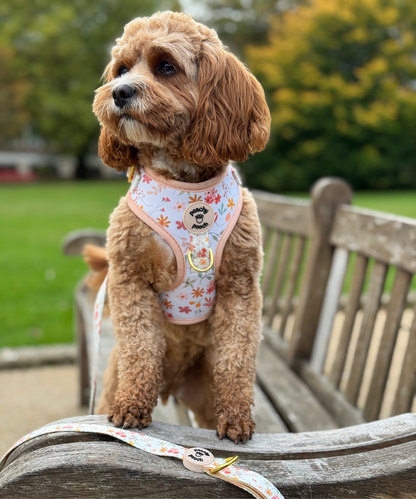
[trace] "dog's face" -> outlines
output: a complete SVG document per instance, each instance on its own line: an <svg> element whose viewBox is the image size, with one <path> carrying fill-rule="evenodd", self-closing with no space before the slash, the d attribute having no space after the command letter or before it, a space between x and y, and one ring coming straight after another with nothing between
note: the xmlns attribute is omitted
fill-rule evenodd
<svg viewBox="0 0 416 499"><path fill-rule="evenodd" d="M147 145L174 150L175 157L202 166L219 165L230 160L245 160L252 153L264 148L269 134L270 116L261 86L250 72L231 54L223 46L214 31L194 21L190 16L165 11L148 18L138 18L126 25L124 33L112 50L112 59L104 74L106 83L97 90L93 109L102 126L99 153L105 163L123 171L136 162L138 150Z"/></svg>

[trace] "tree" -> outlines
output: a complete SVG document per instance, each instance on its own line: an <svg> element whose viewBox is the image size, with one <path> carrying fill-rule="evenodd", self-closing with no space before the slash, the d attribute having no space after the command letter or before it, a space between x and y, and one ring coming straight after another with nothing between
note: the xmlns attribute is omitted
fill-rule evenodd
<svg viewBox="0 0 416 499"><path fill-rule="evenodd" d="M247 62L264 85L272 111L272 135L266 153L252 157L245 168L249 184L268 190L306 189L318 178L325 175L336 175L345 177L357 188L416 187L416 142L414 137L416 129L416 3L412 0L313 0L310 5L301 6L294 12L288 12L272 19L267 45L260 47L250 47L247 51Z"/></svg>
<svg viewBox="0 0 416 499"><path fill-rule="evenodd" d="M117 0L53 0L8 0L0 5L0 72L1 83L14 88L20 97L8 103L7 94L0 90L0 99L8 104L7 114L19 104L20 112L25 114L25 121L34 133L46 140L50 151L74 154L82 160L98 135L99 126L91 108L95 88L99 87L101 74L110 57L110 49L116 37L121 35L125 23L138 16L153 14L160 4L151 0L125 0L121 3Z"/></svg>

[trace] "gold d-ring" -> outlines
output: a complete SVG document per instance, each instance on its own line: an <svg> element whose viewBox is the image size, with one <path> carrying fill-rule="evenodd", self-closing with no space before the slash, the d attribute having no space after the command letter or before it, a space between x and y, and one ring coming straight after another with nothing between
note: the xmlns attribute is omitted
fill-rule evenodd
<svg viewBox="0 0 416 499"><path fill-rule="evenodd" d="M206 268L204 269L200 269L195 266L192 260L191 253L191 251L188 252L188 259L190 264L193 269L199 272L205 272L212 268L214 262L212 249L209 249L209 256L211 261L210 265Z"/></svg>
<svg viewBox="0 0 416 499"><path fill-rule="evenodd" d="M214 474L229 466L233 465L234 463L238 461L239 457L238 455L236 456L230 457L225 459L225 463L222 464L210 470L209 471L210 474Z"/></svg>

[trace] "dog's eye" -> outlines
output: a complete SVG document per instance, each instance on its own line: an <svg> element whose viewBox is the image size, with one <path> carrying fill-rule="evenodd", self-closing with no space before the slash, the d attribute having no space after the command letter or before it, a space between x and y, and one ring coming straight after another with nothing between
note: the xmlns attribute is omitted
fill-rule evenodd
<svg viewBox="0 0 416 499"><path fill-rule="evenodd" d="M127 67L123 66L121 66L118 71L118 76L121 76L127 73L128 73L128 71Z"/></svg>
<svg viewBox="0 0 416 499"><path fill-rule="evenodd" d="M158 67L158 72L165 75L172 75L176 73L175 67L166 61L161 61Z"/></svg>

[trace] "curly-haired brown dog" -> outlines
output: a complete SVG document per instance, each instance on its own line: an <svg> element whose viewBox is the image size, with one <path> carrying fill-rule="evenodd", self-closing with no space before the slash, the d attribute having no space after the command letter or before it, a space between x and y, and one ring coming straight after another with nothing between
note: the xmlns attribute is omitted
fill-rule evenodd
<svg viewBox="0 0 416 499"><path fill-rule="evenodd" d="M175 325L164 321L158 300L158 293L169 290L176 278L176 260L172 251L157 234L131 211L124 197L111 216L107 245L109 264L109 295L111 315L117 342L105 379L105 387L97 412L107 413L116 426L141 428L150 424L152 412L159 395L165 400L172 393L195 413L196 420L201 427L217 428L219 437L227 436L237 443L251 438L255 425L251 416L256 355L261 335L261 316L262 300L259 284L262 262L260 227L254 201L247 190L243 188L243 209L225 247L220 268L216 269L217 298L214 310L209 319L194 325ZM106 164L122 172L132 165L143 165L170 179L186 182L202 182L222 173L230 160L244 161L251 154L264 148L269 136L270 116L261 85L239 60L224 47L214 31L196 22L188 15L163 11L148 18L138 18L126 25L124 33L112 50L112 59L105 71L106 82L96 93L93 109L102 126L99 144L99 155Z"/></svg>

